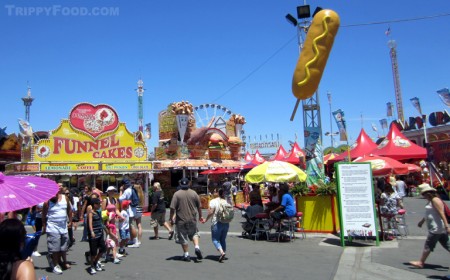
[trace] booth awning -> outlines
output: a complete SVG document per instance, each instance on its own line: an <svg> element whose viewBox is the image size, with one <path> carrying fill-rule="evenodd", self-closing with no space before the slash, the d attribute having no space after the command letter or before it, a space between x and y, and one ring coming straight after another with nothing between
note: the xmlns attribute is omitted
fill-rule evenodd
<svg viewBox="0 0 450 280"><path fill-rule="evenodd" d="M230 160L223 160L215 161L211 160L191 159L180 159L176 160L163 160L154 162L154 169L157 170L181 169L206 169L227 168L241 168L245 163L245 162Z"/></svg>

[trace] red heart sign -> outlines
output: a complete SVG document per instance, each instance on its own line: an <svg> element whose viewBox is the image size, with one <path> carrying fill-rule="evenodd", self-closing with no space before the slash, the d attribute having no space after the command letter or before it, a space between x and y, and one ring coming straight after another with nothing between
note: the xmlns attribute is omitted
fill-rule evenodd
<svg viewBox="0 0 450 280"><path fill-rule="evenodd" d="M107 105L102 104L94 106L88 103L80 103L73 108L70 113L69 118L71 126L75 129L86 133L95 139L99 136L107 132L114 131L118 127L119 121L118 116L114 109Z"/></svg>

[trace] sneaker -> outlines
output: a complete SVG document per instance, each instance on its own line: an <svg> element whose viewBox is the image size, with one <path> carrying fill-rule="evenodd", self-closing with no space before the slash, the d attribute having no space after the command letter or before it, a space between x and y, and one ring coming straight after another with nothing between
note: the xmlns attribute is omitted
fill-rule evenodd
<svg viewBox="0 0 450 280"><path fill-rule="evenodd" d="M134 244L141 245L141 243L142 242L138 241Z"/></svg>
<svg viewBox="0 0 450 280"><path fill-rule="evenodd" d="M103 271L102 265L98 262L97 262L95 266L95 270L98 271Z"/></svg>
<svg viewBox="0 0 450 280"><path fill-rule="evenodd" d="M183 256L183 261L188 262L192 261L191 260L190 256L189 255L187 256Z"/></svg>
<svg viewBox="0 0 450 280"><path fill-rule="evenodd" d="M97 274L96 273L96 268L92 267L90 267L88 271L91 275Z"/></svg>
<svg viewBox="0 0 450 280"><path fill-rule="evenodd" d="M40 257L41 255L38 251L34 251L32 254L32 256L36 257Z"/></svg>
<svg viewBox="0 0 450 280"><path fill-rule="evenodd" d="M129 248L139 248L139 244L136 243L134 244L126 246Z"/></svg>
<svg viewBox="0 0 450 280"><path fill-rule="evenodd" d="M195 254L196 254L198 260L202 260L203 258L202 253L200 249L196 248L195 250Z"/></svg>
<svg viewBox="0 0 450 280"><path fill-rule="evenodd" d="M129 255L128 252L125 251L125 249L119 249L119 255L120 253L123 257L127 257L125 256Z"/></svg>
<svg viewBox="0 0 450 280"><path fill-rule="evenodd" d="M174 231L172 230L169 234L168 240L172 240L172 239L174 235Z"/></svg>
<svg viewBox="0 0 450 280"><path fill-rule="evenodd" d="M116 253L116 258L121 258L125 256L119 253Z"/></svg>
<svg viewBox="0 0 450 280"><path fill-rule="evenodd" d="M120 262L121 261L117 258L115 259L114 259L113 263L115 264L119 264Z"/></svg>
<svg viewBox="0 0 450 280"><path fill-rule="evenodd" d="M53 271L53 273L57 274L61 274L63 273L61 267L59 265L55 265L57 266L54 266Z"/></svg>

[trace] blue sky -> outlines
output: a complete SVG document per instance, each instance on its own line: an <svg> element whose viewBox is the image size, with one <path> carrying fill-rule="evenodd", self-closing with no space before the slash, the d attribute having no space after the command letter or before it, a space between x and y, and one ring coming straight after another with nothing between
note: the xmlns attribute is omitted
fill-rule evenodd
<svg viewBox="0 0 450 280"><path fill-rule="evenodd" d="M0 90L1 96L0 127L8 126L7 133L18 133L17 118L24 118L24 107L21 100L26 94L28 80L35 100L31 108L31 124L35 130L54 130L75 105L81 102L96 104L104 103L113 106L131 131L137 131L137 80L141 77L144 82L144 123L152 122L152 139L147 142L152 151L158 140L157 113L173 102L186 100L196 105L214 102L246 117L247 123L244 127L246 134L252 136L279 134L286 149L288 140L294 140L296 133L301 147L304 143L302 114L300 109L293 122L289 121L295 102L291 89L292 74L298 58L296 29L284 19L287 12L295 15L296 9L304 1L292 0L132 0L73 0L47 1L3 0L0 9L1 42L0 47ZM405 118L418 115L408 99L418 96L425 114L447 109L436 94L436 90L449 86L450 38L450 15L423 20L397 21L450 13L450 2L446 0L433 1L397 0L366 1L352 0L347 1L308 1L313 10L318 6L335 10L341 16L341 25L319 87L323 132L330 131L330 112L326 94L332 93L332 110L342 109L345 113L350 140L354 142L362 126L370 136L376 137L377 133L372 130L371 123L375 123L382 135L379 120L386 117L386 102L395 102L391 65L387 43L388 39L396 39ZM105 15L91 16L79 16L75 12L101 8ZM29 8L51 8L51 14L37 13ZM324 136L324 146L330 146L330 138ZM384 34L390 25L390 38ZM387 21L392 23L371 24Z"/></svg>

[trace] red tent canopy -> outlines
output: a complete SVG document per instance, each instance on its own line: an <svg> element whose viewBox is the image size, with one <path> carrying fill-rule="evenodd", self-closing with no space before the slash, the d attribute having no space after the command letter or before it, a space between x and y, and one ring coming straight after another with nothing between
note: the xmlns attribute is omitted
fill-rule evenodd
<svg viewBox="0 0 450 280"><path fill-rule="evenodd" d="M218 169L206 170L201 172L200 174L204 175L215 174L225 174L234 173L238 173L242 170L238 169L234 169L220 168L216 168Z"/></svg>
<svg viewBox="0 0 450 280"><path fill-rule="evenodd" d="M244 157L244 160L248 162L252 161L253 160L253 156L247 151L247 152Z"/></svg>
<svg viewBox="0 0 450 280"><path fill-rule="evenodd" d="M414 159L425 159L427 156L427 152L425 148L419 146L412 142L402 134L398 128L395 124L391 124L390 129L386 137L371 153L377 155L388 157L401 161L401 160Z"/></svg>
<svg viewBox="0 0 450 280"><path fill-rule="evenodd" d="M297 143L298 142L295 142L290 152L286 158L284 160L282 160L295 165L304 165L305 163L305 152L301 149Z"/></svg>
<svg viewBox="0 0 450 280"><path fill-rule="evenodd" d="M261 155L257 149L253 157L252 161L243 166L243 169L250 169L266 161Z"/></svg>
<svg viewBox="0 0 450 280"><path fill-rule="evenodd" d="M284 149L282 145L281 144L277 151L273 159L273 160L284 161L285 158L287 154L286 150Z"/></svg>
<svg viewBox="0 0 450 280"><path fill-rule="evenodd" d="M374 142L372 140L367 134L364 129L361 129L361 131L355 143L350 151L350 156L351 160L352 160L359 157L370 154L377 146L378 145ZM345 151L340 154L336 157L328 160L329 163L341 161L345 160L348 156L348 151Z"/></svg>

